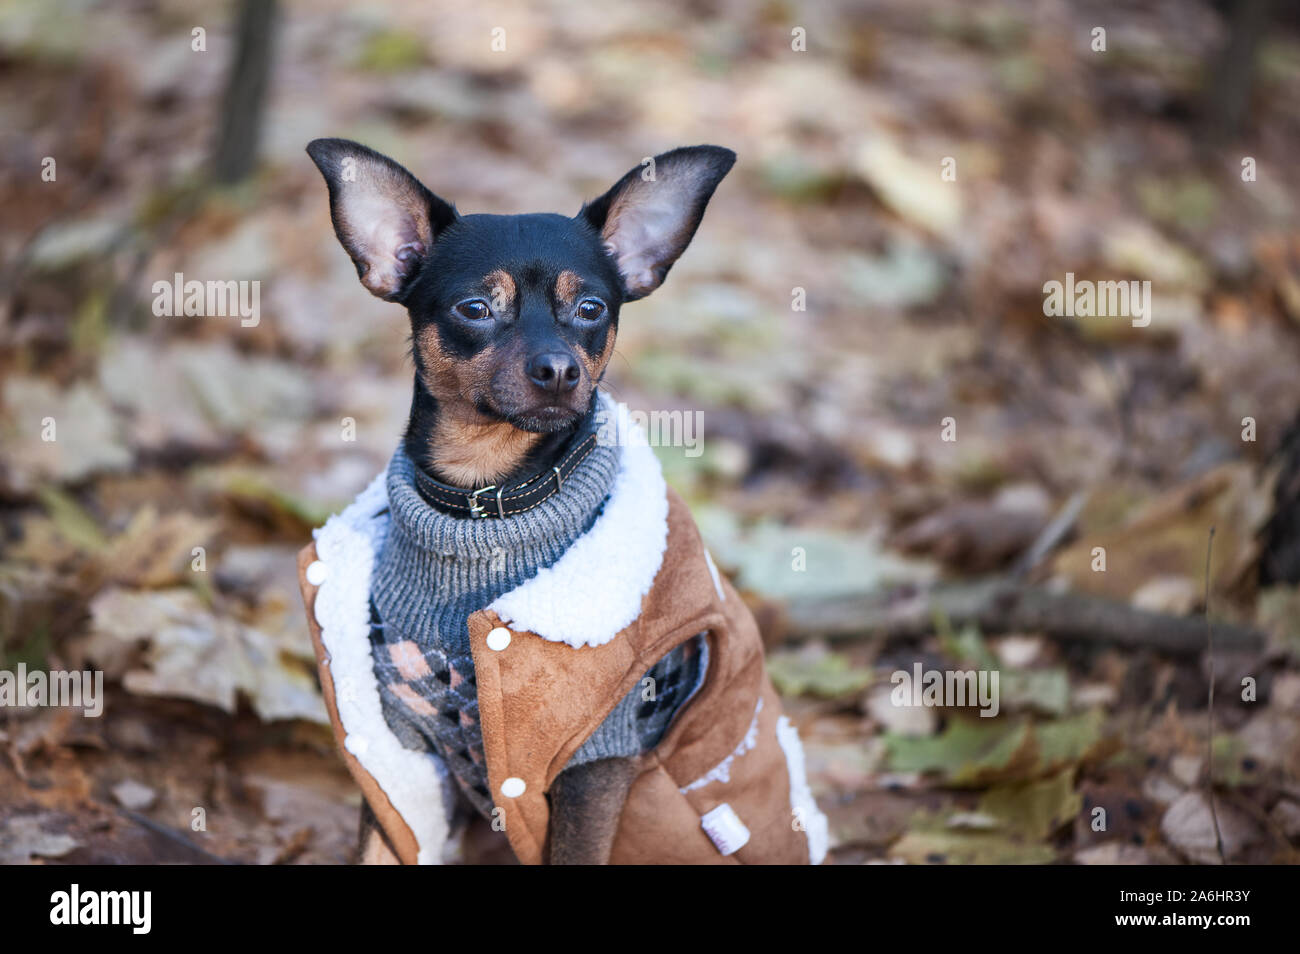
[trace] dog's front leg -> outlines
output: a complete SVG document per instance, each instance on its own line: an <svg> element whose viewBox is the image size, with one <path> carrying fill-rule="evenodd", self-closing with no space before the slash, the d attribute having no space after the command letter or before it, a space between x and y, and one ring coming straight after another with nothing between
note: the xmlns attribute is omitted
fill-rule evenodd
<svg viewBox="0 0 1300 954"><path fill-rule="evenodd" d="M363 800L361 810L359 829L358 863L364 865L399 865L400 861L384 834L369 804Z"/></svg>
<svg viewBox="0 0 1300 954"><path fill-rule="evenodd" d="M623 807L635 775L636 760L629 758L611 758L597 760L567 769L557 777L550 790L550 844L549 863L555 865L608 864Z"/></svg>

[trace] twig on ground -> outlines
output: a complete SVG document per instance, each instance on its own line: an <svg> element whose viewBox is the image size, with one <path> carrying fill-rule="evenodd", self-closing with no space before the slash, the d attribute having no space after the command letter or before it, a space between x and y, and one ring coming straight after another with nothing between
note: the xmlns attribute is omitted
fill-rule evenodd
<svg viewBox="0 0 1300 954"><path fill-rule="evenodd" d="M1021 578L1039 565L1055 548L1071 530L1090 495L1087 491L1079 491L1072 495L1059 512L1043 529L1033 543L1017 561L1010 574L1014 578Z"/></svg>
<svg viewBox="0 0 1300 954"><path fill-rule="evenodd" d="M195 844L181 832L157 822L137 812L119 807L118 812L133 822L183 847L211 864L226 865L233 865L238 863L212 853Z"/></svg>
<svg viewBox="0 0 1300 954"><path fill-rule="evenodd" d="M1040 632L1051 639L1149 649L1177 656L1199 655L1206 647L1199 619L1151 612L1099 597L1073 592L1057 592L1002 577L970 584L953 584L846 599L797 600L787 606L788 630L798 638L848 639L874 635L890 639L918 638L933 632L936 613L947 617L955 627L975 623L984 633ZM1255 652L1265 649L1266 635L1250 627L1219 621L1220 645L1231 650Z"/></svg>
<svg viewBox="0 0 1300 954"><path fill-rule="evenodd" d="M1208 699L1207 776L1208 798L1214 829L1217 850L1222 864L1227 865L1215 800L1213 762L1215 669L1213 631L1210 619L1210 572L1212 557L1212 548L1215 528L1211 526L1208 537L1205 576L1205 604L1204 608L1209 661L1209 686Z"/></svg>

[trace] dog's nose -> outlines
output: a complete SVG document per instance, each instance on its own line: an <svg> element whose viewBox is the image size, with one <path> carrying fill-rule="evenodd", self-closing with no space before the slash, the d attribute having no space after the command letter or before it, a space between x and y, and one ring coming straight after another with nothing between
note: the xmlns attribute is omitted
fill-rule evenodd
<svg viewBox="0 0 1300 954"><path fill-rule="evenodd" d="M573 355L563 352L547 352L535 356L530 360L526 368L527 376L540 388L557 393L561 393L574 389L580 377L580 370Z"/></svg>

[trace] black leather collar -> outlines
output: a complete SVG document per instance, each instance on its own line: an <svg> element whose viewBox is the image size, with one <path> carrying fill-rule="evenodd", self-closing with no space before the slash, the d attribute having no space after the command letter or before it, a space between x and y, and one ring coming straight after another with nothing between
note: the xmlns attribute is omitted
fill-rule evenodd
<svg viewBox="0 0 1300 954"><path fill-rule="evenodd" d="M473 490L454 487L436 480L417 465L415 469L415 486L420 495L429 505L442 512L453 516L475 518L502 518L528 511L560 491L564 482L597 445L597 435L592 433L569 449L560 462L549 470L510 484L490 485Z"/></svg>

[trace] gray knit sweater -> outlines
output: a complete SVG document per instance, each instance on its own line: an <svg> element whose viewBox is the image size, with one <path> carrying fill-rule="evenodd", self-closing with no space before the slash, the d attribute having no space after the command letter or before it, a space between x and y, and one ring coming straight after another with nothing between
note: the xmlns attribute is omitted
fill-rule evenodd
<svg viewBox="0 0 1300 954"><path fill-rule="evenodd" d="M619 467L620 447L598 444L551 497L529 511L505 518L472 519L447 515L429 506L415 488L415 465L400 446L390 462L387 477L390 518L385 542L375 565L371 586L371 648L386 721L405 747L439 754L471 802L486 816L494 807L487 784L473 662L468 639L467 618L554 562L594 523L611 489ZM664 657L645 675L653 680L653 697L647 700L642 681L621 701L571 759L569 767L603 758L634 755L654 747L674 714L699 685L705 666L705 641L698 638ZM591 418L572 440L581 441L595 425Z"/></svg>

